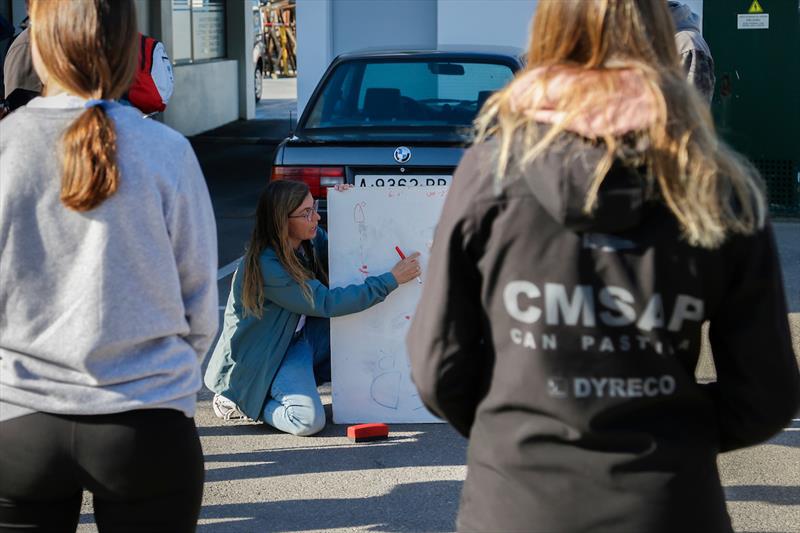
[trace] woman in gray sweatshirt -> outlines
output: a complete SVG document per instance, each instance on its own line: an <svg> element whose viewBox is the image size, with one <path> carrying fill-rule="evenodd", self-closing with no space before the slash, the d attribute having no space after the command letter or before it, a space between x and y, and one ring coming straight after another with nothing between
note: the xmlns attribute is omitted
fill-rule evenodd
<svg viewBox="0 0 800 533"><path fill-rule="evenodd" d="M101 530L194 531L202 496L203 460L193 417L200 380L200 363L217 331L216 250L215 224L207 188L191 146L183 136L114 102L129 86L136 68L137 38L133 0L31 0L34 66L45 84L45 94L0 122L0 427L0 524L62 531L76 528L83 489L93 491L96 519Z"/></svg>

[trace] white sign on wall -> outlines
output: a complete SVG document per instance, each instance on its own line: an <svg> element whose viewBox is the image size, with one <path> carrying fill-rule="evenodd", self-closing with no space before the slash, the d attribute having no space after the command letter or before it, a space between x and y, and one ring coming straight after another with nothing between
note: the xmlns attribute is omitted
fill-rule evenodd
<svg viewBox="0 0 800 533"><path fill-rule="evenodd" d="M362 312L331 320L332 391L334 423L362 423L375 422L400 423L439 422L423 405L410 378L409 362L405 346L405 337L425 283L412 280L391 293L386 300ZM366 277L390 271L399 259L395 246L407 254L420 251L423 269L427 265L433 234L443 206L447 187L361 187L342 192L330 190L328 198L329 270L331 288L362 283Z"/></svg>
<svg viewBox="0 0 800 533"><path fill-rule="evenodd" d="M737 29L769 29L769 14L764 13L762 14L737 14Z"/></svg>

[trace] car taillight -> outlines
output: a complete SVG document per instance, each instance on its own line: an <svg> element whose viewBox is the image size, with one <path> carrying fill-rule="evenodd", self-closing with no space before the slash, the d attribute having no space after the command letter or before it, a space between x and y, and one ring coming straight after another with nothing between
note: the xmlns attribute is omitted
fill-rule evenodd
<svg viewBox="0 0 800 533"><path fill-rule="evenodd" d="M327 191L329 187L344 183L345 179L343 167L323 167L301 166L273 166L271 180L288 180L301 181L307 184L311 193L315 198L322 197L327 197Z"/></svg>

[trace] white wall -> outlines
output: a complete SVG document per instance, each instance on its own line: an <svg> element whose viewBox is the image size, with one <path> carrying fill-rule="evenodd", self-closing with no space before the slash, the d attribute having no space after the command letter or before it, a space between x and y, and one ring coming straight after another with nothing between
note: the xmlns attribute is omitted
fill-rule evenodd
<svg viewBox="0 0 800 533"><path fill-rule="evenodd" d="M526 49L531 21L537 4L537 0L496 0L486 1L464 0L438 0L438 44L477 44L514 46Z"/></svg>
<svg viewBox="0 0 800 533"><path fill-rule="evenodd" d="M526 49L531 24L538 0L297 0L298 64L298 115L302 111L319 80L333 58L343 52L374 46L408 46L425 47L438 45L464 44L508 45ZM681 0L689 5L702 18L703 0Z"/></svg>
<svg viewBox="0 0 800 533"><path fill-rule="evenodd" d="M334 55L367 47L375 46L404 48L413 47L434 47L437 42L437 3L433 0L334 0L333 5L332 18L333 28L333 49Z"/></svg>
<svg viewBox="0 0 800 533"><path fill-rule="evenodd" d="M296 8L298 43L297 51L298 71L297 89L298 97L298 112L301 113L316 85L333 58L342 53L374 46L403 48L412 47L435 47L437 40L437 0L298 0Z"/></svg>
<svg viewBox="0 0 800 533"><path fill-rule="evenodd" d="M239 118L239 60L224 60L190 65L179 65L174 67L175 89L164 115L164 123L187 136L194 135L233 121Z"/></svg>
<svg viewBox="0 0 800 533"><path fill-rule="evenodd" d="M438 0L438 44L498 44L515 46L526 49L530 30L538 0L492 0L488 2L484 0ZM680 0L691 8L700 18L702 24L703 0Z"/></svg>

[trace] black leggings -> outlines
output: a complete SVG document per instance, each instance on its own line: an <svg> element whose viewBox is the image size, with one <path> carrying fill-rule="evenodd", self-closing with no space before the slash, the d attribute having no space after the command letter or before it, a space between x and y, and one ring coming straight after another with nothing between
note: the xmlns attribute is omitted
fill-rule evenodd
<svg viewBox="0 0 800 533"><path fill-rule="evenodd" d="M68 532L77 529L83 489L92 492L96 524L100 532L190 532L195 530L202 498L204 471L203 456L194 420L175 410L139 410L109 415L87 416L72 416L35 413L0 423L0 532L15 531Z"/></svg>

